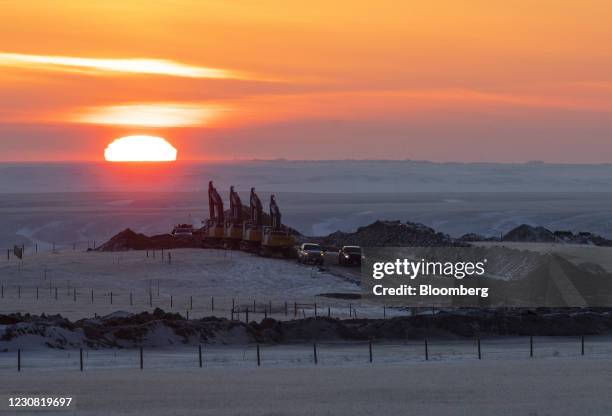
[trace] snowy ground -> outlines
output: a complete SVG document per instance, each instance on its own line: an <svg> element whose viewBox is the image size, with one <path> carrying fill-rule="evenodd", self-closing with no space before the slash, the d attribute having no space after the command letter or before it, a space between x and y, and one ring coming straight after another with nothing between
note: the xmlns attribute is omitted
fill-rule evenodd
<svg viewBox="0 0 612 416"><path fill-rule="evenodd" d="M313 316L316 302L318 315L325 315L329 306L332 316L348 316L350 302L352 310L357 309L358 317L382 317L383 312L380 306L361 305L359 301L338 299L318 296L327 293L360 294L360 288L355 282L337 275L321 271L316 267L301 265L293 260L263 258L243 252L219 250L179 249L164 252L165 263L161 259L161 252L157 251L154 258L152 252L136 251L114 253L102 252L86 252L66 250L56 253L45 252L26 256L22 263L13 258L0 262L0 282L3 292L0 301L0 313L59 313L71 319L109 314L118 310L137 312L157 307L185 315L188 309L191 318L213 315L230 318L233 299L237 310L250 309L250 319L261 319L272 304L272 317L281 319L294 317L296 303L298 303L298 317ZM172 263L168 264L168 252L172 257ZM255 300L255 315L252 313ZM288 310L285 316L285 301Z"/></svg>
<svg viewBox="0 0 612 416"><path fill-rule="evenodd" d="M268 415L441 415L602 415L612 413L612 404L609 399L609 387L612 382L612 361L609 357L585 356L586 357L522 358L503 360L485 360L409 361L400 364L376 363L345 366L296 366L221 368L192 368L157 369L117 368L80 372L76 368L44 371L25 369L21 372L2 370L1 374L11 376L10 386L4 384L0 413L7 410L7 398L13 396L72 396L75 404L67 414L92 415L120 414L125 415ZM26 410L16 414L29 414Z"/></svg>

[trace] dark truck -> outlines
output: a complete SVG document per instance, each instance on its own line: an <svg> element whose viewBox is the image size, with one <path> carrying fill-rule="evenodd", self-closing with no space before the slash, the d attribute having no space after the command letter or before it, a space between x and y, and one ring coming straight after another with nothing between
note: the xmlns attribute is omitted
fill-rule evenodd
<svg viewBox="0 0 612 416"><path fill-rule="evenodd" d="M338 263L341 265L361 265L362 254L360 246L344 246L339 250Z"/></svg>

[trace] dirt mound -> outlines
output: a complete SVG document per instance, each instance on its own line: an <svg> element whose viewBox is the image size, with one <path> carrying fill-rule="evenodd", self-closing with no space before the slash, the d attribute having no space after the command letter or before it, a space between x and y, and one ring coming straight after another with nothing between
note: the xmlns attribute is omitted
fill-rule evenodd
<svg viewBox="0 0 612 416"><path fill-rule="evenodd" d="M502 237L502 241L515 242L557 242L558 240L551 231L541 226L535 227L526 224L522 224L507 233Z"/></svg>
<svg viewBox="0 0 612 416"><path fill-rule="evenodd" d="M467 233L460 237L459 240L465 242L473 242L494 241L499 241L499 238L493 237L486 237L479 234L473 233Z"/></svg>
<svg viewBox="0 0 612 416"><path fill-rule="evenodd" d="M190 237L176 237L169 234L150 236L135 232L128 228L122 231L100 246L95 250L100 251L114 251L168 249L179 248L192 248L203 247L200 239L194 236Z"/></svg>
<svg viewBox="0 0 612 416"><path fill-rule="evenodd" d="M612 241L595 234L588 232L582 232L574 233L571 231L552 231L542 226L534 227L526 224L522 224L505 234L501 239L502 241L519 242L545 242L558 243L581 244L603 246L612 246Z"/></svg>
<svg viewBox="0 0 612 416"><path fill-rule="evenodd" d="M438 246L464 246L468 244L461 242L422 224L409 222L403 223L399 221L377 221L367 226L361 227L354 233L347 233L339 231L333 233L322 239L322 243L326 246L338 248L344 245L358 245L363 247L402 246L419 246L423 247Z"/></svg>
<svg viewBox="0 0 612 416"><path fill-rule="evenodd" d="M554 234L556 238L560 241L568 243L577 244L590 244L600 246L612 246L612 241L593 233L587 232L582 232L574 233L570 231L555 231Z"/></svg>
<svg viewBox="0 0 612 416"><path fill-rule="evenodd" d="M494 236L488 237L473 233L467 233L459 238L460 241L469 242L477 242L481 241L496 242L502 241L513 242L535 242L562 243L586 245L607 246L612 246L612 241L593 233L587 232L557 231L553 231L541 226L534 226L523 224L516 227L501 237Z"/></svg>
<svg viewBox="0 0 612 416"><path fill-rule="evenodd" d="M264 318L260 323L253 321L247 323L212 317L186 321L182 316L157 309L152 313L129 314L125 313L72 322L59 316L0 315L0 321L9 322L0 334L0 347L7 348L39 339L39 346L55 348L71 348L86 346L90 348L130 348L140 346L158 347L176 344L218 343L222 344L279 343L349 340L405 340L429 338L453 338L483 336L531 335L544 336L566 336L612 334L612 314L610 309L541 309L532 310L520 309L501 310L489 309L466 309L386 319L353 319L343 320L323 317L284 321Z"/></svg>

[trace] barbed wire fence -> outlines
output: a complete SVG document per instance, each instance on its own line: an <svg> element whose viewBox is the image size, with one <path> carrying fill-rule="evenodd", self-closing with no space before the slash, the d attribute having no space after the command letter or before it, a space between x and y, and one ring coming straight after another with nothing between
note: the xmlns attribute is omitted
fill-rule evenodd
<svg viewBox="0 0 612 416"><path fill-rule="evenodd" d="M587 339L583 336L555 338L545 337L522 337L482 339L478 338L455 340L425 339L400 342L375 342L371 340L324 342L318 341L283 344L252 343L241 345L195 344L168 349L140 346L125 348L34 349L14 348L0 352L0 372L45 369L69 369L80 371L110 368L185 368L225 368L237 366L256 367L295 366L334 366L383 364L404 365L442 361L529 360L566 358L575 359L601 358L608 359L612 354L612 345L608 337L592 336Z"/></svg>

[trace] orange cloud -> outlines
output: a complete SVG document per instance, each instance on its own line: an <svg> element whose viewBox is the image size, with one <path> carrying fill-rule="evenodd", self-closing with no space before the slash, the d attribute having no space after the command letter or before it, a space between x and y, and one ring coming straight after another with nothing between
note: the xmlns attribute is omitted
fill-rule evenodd
<svg viewBox="0 0 612 416"><path fill-rule="evenodd" d="M161 75L192 78L240 79L247 78L245 74L222 69L190 65L170 60L162 59L118 58L94 58L42 55L35 55L12 53L0 53L0 66L19 67L17 68L57 70L70 72L89 71L102 74L113 72L136 74Z"/></svg>

